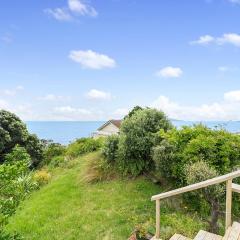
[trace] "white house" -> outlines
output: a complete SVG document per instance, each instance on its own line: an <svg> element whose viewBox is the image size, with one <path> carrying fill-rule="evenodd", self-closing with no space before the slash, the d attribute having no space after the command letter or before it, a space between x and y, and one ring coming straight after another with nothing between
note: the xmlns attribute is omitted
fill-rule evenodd
<svg viewBox="0 0 240 240"><path fill-rule="evenodd" d="M119 134L119 132L122 120L110 120L108 121L97 129L97 131L96 131L91 135L95 138L103 136L109 136L115 134Z"/></svg>

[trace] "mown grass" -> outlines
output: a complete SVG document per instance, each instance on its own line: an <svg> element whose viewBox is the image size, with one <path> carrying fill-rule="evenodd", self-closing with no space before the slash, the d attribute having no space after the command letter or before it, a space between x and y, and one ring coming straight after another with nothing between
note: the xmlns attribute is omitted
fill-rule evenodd
<svg viewBox="0 0 240 240"><path fill-rule="evenodd" d="M90 240L120 240L127 239L137 224L143 223L147 223L149 229L153 231L154 227L155 205L150 201L150 197L154 194L161 192L160 187L143 177L135 179L125 179L117 178L112 180L93 183L88 183L82 180L86 169L86 162L91 161L97 157L100 157L99 153L91 153L75 160L71 167L64 169L60 168L53 171L54 176L51 182L40 190L32 194L29 199L25 200L21 205L16 214L10 219L9 224L5 227L7 231L12 232L16 231L24 236L26 240L75 240L79 239ZM180 211L176 211L165 204L162 209L162 225L163 239L168 237L176 232L184 234L191 237L202 227L201 221L195 216L190 216Z"/></svg>

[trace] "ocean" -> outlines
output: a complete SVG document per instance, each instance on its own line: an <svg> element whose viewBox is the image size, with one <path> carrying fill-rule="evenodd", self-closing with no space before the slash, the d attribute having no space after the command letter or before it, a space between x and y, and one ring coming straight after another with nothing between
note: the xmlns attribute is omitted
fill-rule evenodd
<svg viewBox="0 0 240 240"><path fill-rule="evenodd" d="M105 122L103 121L49 121L51 122L43 121L29 121L26 122L29 132L36 134L39 138L48 140L52 140L55 142L63 144L67 144L73 141L78 138L86 137L90 137L93 132ZM222 127L231 132L235 133L240 131L240 121L204 121L206 122L201 122L211 128L218 128ZM179 128L185 125L191 126L200 122L187 121L177 120L172 120L172 122L175 126Z"/></svg>

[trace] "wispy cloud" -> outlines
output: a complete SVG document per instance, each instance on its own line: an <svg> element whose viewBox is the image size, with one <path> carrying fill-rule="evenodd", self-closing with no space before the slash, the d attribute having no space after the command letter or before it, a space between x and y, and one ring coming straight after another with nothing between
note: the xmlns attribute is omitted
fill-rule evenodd
<svg viewBox="0 0 240 240"><path fill-rule="evenodd" d="M12 89L6 89L0 90L0 94L7 96L12 96L10 97L14 96L25 89L24 88L23 86L17 86L16 88Z"/></svg>
<svg viewBox="0 0 240 240"><path fill-rule="evenodd" d="M109 68L113 68L117 65L116 64L115 60L106 55L95 52L91 50L84 51L82 50L74 50L70 52L69 57L72 60L78 63L84 68L97 69Z"/></svg>
<svg viewBox="0 0 240 240"><path fill-rule="evenodd" d="M226 92L223 97L223 101L208 104L204 104L197 106L187 105L183 105L171 100L165 96L160 96L149 106L151 107L159 109L165 112L171 118L185 120L192 120L196 121L205 120L236 120L240 119L240 114L239 110L240 106L240 90L236 90L234 91Z"/></svg>
<svg viewBox="0 0 240 240"><path fill-rule="evenodd" d="M57 8L53 9L45 9L44 12L50 16L51 16L57 20L62 21L69 21L73 20L73 18L70 14L68 10L69 9L63 8Z"/></svg>
<svg viewBox="0 0 240 240"><path fill-rule="evenodd" d="M68 6L70 10L74 13L84 16L88 16L95 17L98 15L97 11L91 6L82 2L83 1L77 0L68 0Z"/></svg>
<svg viewBox="0 0 240 240"><path fill-rule="evenodd" d="M90 5L86 3L81 0L68 0L67 2L67 6L54 8L55 9L48 8L44 10L45 13L59 21L71 21L75 19L75 18L79 16L84 16L95 17L99 14L98 13L95 8Z"/></svg>
<svg viewBox="0 0 240 240"><path fill-rule="evenodd" d="M200 36L200 38L198 40L192 41L189 43L192 44L207 45L210 43L214 42L215 40L215 38L209 35L203 35L205 36Z"/></svg>
<svg viewBox="0 0 240 240"><path fill-rule="evenodd" d="M110 93L108 92L106 92L94 89L91 89L88 93L87 91L86 97L91 100L110 100L112 97Z"/></svg>
<svg viewBox="0 0 240 240"><path fill-rule="evenodd" d="M168 67L165 67L161 69L159 71L158 70L156 74L158 77L169 78L176 78L180 77L183 73L182 69L178 67L166 66Z"/></svg>
<svg viewBox="0 0 240 240"><path fill-rule="evenodd" d="M201 36L198 40L192 41L191 40L190 44L194 45L207 45L212 43L213 44L222 45L226 44L230 44L237 47L240 47L240 35L236 33L227 33L225 34L224 34L220 37L214 37L210 35Z"/></svg>
<svg viewBox="0 0 240 240"><path fill-rule="evenodd" d="M52 94L48 94L44 96L37 99L44 101L54 102L59 101L65 101L70 100L70 97L63 96L59 95Z"/></svg>

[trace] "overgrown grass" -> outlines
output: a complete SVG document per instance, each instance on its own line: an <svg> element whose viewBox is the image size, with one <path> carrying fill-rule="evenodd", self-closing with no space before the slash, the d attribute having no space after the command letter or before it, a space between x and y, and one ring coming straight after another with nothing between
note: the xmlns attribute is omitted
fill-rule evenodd
<svg viewBox="0 0 240 240"><path fill-rule="evenodd" d="M26 240L75 240L79 239L90 240L123 240L128 238L137 224L147 223L148 229L154 231L155 204L150 201L150 197L154 194L161 192L159 186L155 185L150 181L143 177L135 179L122 179L118 177L111 180L93 183L86 182L83 178L87 166L90 161L95 161L100 153L91 153L75 160L70 168L59 168L54 170L51 182L40 190L32 194L30 198L26 200L22 203L15 216L11 218L6 230L12 232L16 231L24 236ZM162 209L162 226L163 238L169 237L176 232L184 234L192 238L196 232L203 227L201 221L194 215L189 216L182 212L173 210L165 204Z"/></svg>

